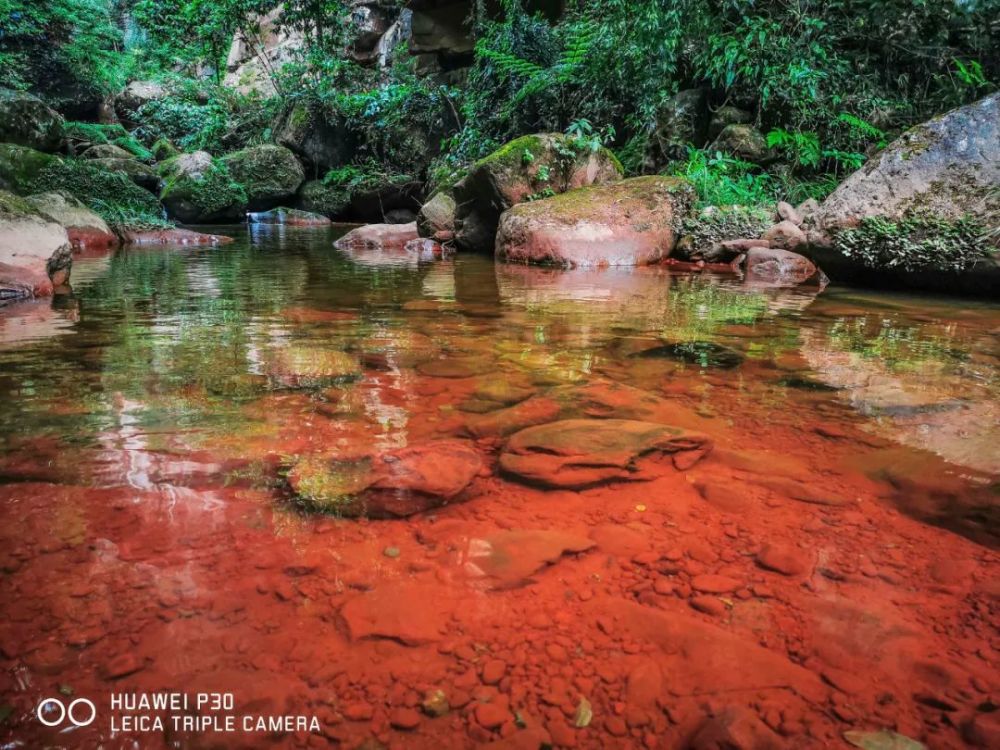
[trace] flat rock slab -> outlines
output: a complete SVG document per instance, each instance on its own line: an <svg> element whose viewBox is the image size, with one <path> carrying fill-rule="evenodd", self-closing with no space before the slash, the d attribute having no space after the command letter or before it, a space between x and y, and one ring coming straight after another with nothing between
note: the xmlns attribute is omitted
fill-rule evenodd
<svg viewBox="0 0 1000 750"><path fill-rule="evenodd" d="M446 595L446 590L432 584L404 581L385 583L372 591L363 593L345 603L340 612L351 640L381 638L394 640L409 646L415 646L435 642L443 637L455 600Z"/></svg>
<svg viewBox="0 0 1000 750"><path fill-rule="evenodd" d="M566 532L546 530L511 530L499 532L484 539L474 539L470 541L467 562L469 572L491 578L495 588L510 588L528 583L534 574L555 563L565 555L586 552L597 545L594 541L586 537Z"/></svg>
<svg viewBox="0 0 1000 750"><path fill-rule="evenodd" d="M512 436L500 458L500 466L504 471L526 481L552 487L580 488L611 481L645 481L661 476L670 466L682 469L690 467L711 450L712 442L707 435L657 423L614 419L573 419L553 422L525 429Z"/></svg>
<svg viewBox="0 0 1000 750"><path fill-rule="evenodd" d="M418 239L416 221L406 224L372 224L359 227L349 232L333 244L339 249L403 249L408 242Z"/></svg>

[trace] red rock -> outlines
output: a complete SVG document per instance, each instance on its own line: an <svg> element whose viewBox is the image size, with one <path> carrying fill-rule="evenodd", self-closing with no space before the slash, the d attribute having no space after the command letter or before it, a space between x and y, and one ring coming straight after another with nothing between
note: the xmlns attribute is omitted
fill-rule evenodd
<svg viewBox="0 0 1000 750"><path fill-rule="evenodd" d="M773 248L790 251L794 251L806 245L806 235L799 226L788 220L783 220L766 231L762 238Z"/></svg>
<svg viewBox="0 0 1000 750"><path fill-rule="evenodd" d="M572 267L639 266L657 262L668 257L676 244L675 220L686 213L694 198L690 185L675 178L659 176L645 176L602 185L582 188L541 200L517 204L501 216L496 238L496 257L501 260L520 263L540 263Z"/></svg>
<svg viewBox="0 0 1000 750"><path fill-rule="evenodd" d="M406 224L372 224L359 227L347 233L335 242L334 246L340 249L360 250L369 249L397 249L402 250L408 242L418 239L416 221Z"/></svg>
<svg viewBox="0 0 1000 750"><path fill-rule="evenodd" d="M512 721L513 717L507 709L494 703L481 703L476 706L475 713L477 722L486 729L496 729L508 721Z"/></svg>
<svg viewBox="0 0 1000 750"><path fill-rule="evenodd" d="M408 645L416 645L439 641L455 602L440 587L424 583L404 581L394 581L379 585L375 590L360 594L351 599L341 608L340 613L346 624L348 633L353 640L375 637L393 639Z"/></svg>
<svg viewBox="0 0 1000 750"><path fill-rule="evenodd" d="M757 564L762 568L789 576L796 576L808 572L812 564L810 557L805 551L791 545L775 544L767 544L758 553L756 559Z"/></svg>
<svg viewBox="0 0 1000 750"><path fill-rule="evenodd" d="M353 703L346 706L342 709L342 713L345 718L351 721L368 721L372 719L374 715L374 711L370 704L364 703Z"/></svg>
<svg viewBox="0 0 1000 750"><path fill-rule="evenodd" d="M741 582L728 576L712 574L696 575L691 581L692 588L703 593L716 594L728 593L733 591L741 586Z"/></svg>
<svg viewBox="0 0 1000 750"><path fill-rule="evenodd" d="M140 671L145 667L143 663L134 653L124 653L112 659L104 665L101 671L104 678L108 680L113 680L125 677Z"/></svg>
<svg viewBox="0 0 1000 750"><path fill-rule="evenodd" d="M677 454L690 453L699 458L711 451L712 441L705 435L662 424L618 419L573 419L554 422L522 430L511 437L500 459L501 469L528 481L554 487L578 488L614 480L637 481L649 480L673 470L672 458Z"/></svg>
<svg viewBox="0 0 1000 750"><path fill-rule="evenodd" d="M407 730L412 730L416 728L420 725L422 719L420 713L412 708L397 708L392 711L390 715L390 725L396 729Z"/></svg>
<svg viewBox="0 0 1000 750"><path fill-rule="evenodd" d="M494 685L500 682L503 678L507 669L507 665L503 660L497 659L490 659L483 666L481 676L484 683L488 685Z"/></svg>
<svg viewBox="0 0 1000 750"><path fill-rule="evenodd" d="M809 259L797 253L777 248L754 248L748 251L744 264L747 282L770 286L799 285L817 276L817 268Z"/></svg>
<svg viewBox="0 0 1000 750"><path fill-rule="evenodd" d="M785 742L761 721L756 714L746 708L734 706L727 708L706 720L696 732L687 746L690 750L778 750L786 746Z"/></svg>
<svg viewBox="0 0 1000 750"><path fill-rule="evenodd" d="M125 245L216 245L233 243L234 239L228 236L207 234L185 229L175 228L171 229L132 231L125 231L122 238Z"/></svg>
<svg viewBox="0 0 1000 750"><path fill-rule="evenodd" d="M726 612L726 605L714 596L695 596L690 601L691 606L695 609L706 614L718 617L723 616Z"/></svg>
<svg viewBox="0 0 1000 750"><path fill-rule="evenodd" d="M524 584L535 574L544 568L555 563L565 555L585 552L595 547L595 542L585 537L558 531L540 530L513 530L499 532L484 539L471 540L467 559L470 569L493 579L497 588L509 588Z"/></svg>

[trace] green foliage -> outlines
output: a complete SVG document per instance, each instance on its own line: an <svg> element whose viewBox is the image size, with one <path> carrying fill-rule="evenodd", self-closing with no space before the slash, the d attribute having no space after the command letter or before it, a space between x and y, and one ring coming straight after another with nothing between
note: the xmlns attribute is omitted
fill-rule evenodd
<svg viewBox="0 0 1000 750"><path fill-rule="evenodd" d="M161 200L167 202L169 198L181 197L198 208L202 216L208 217L222 214L234 206L245 206L248 201L247 189L233 178L225 162L221 159L213 159L210 167L193 176L172 168L172 160L168 160L160 165L160 173L166 177L161 194Z"/></svg>
<svg viewBox="0 0 1000 750"><path fill-rule="evenodd" d="M108 171L88 165L85 161L72 159L54 160L34 177L26 192L34 193L61 190L68 192L104 218L112 226L161 226L163 221L162 207L153 195L134 184L125 173Z"/></svg>
<svg viewBox="0 0 1000 750"><path fill-rule="evenodd" d="M880 217L868 217L862 220L859 227L840 231L835 238L835 246L845 256L858 259L866 266L876 269L898 269L912 271L932 269L957 272L966 270L988 256L990 252L983 226L968 218L951 221L932 216L911 216L896 222Z"/></svg>
<svg viewBox="0 0 1000 750"><path fill-rule="evenodd" d="M0 0L0 85L22 89L29 88L58 99L61 91L74 87L101 95L113 93L123 85L129 70L121 55L122 34L116 22L117 1L106 0Z"/></svg>
<svg viewBox="0 0 1000 750"><path fill-rule="evenodd" d="M720 153L690 148L687 161L680 164L673 170L673 174L684 177L693 184L699 197L699 205L756 205L776 202L777 188L774 178L766 174L759 174L757 166Z"/></svg>
<svg viewBox="0 0 1000 750"><path fill-rule="evenodd" d="M270 136L270 126L279 102L262 102L257 97L246 96L225 87L204 83L197 83L172 76L164 76L169 93L166 97L147 102L132 116L140 124L135 134L149 144L162 139L170 141L184 151L204 150L218 154L265 142Z"/></svg>
<svg viewBox="0 0 1000 750"><path fill-rule="evenodd" d="M370 162L362 165L349 165L331 170L325 175L322 181L326 189L323 199L333 205L347 206L353 197L363 193L376 190L387 185L404 184L413 180L411 175L384 172L378 163Z"/></svg>

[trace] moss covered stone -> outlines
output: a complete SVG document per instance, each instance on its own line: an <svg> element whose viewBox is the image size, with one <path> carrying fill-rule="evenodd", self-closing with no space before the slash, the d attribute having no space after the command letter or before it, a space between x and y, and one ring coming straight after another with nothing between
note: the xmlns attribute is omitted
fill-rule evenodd
<svg viewBox="0 0 1000 750"><path fill-rule="evenodd" d="M0 187L22 195L31 194L33 181L41 171L51 164L60 161L59 157L44 153L31 148L14 144L2 143L0 147Z"/></svg>
<svg viewBox="0 0 1000 750"><path fill-rule="evenodd" d="M737 239L758 239L774 224L774 209L768 206L713 206L702 211L696 216L684 219L681 224L681 232L682 236L677 249L677 256L687 260L704 260L710 262L726 260L726 253L721 246L722 242Z"/></svg>
<svg viewBox="0 0 1000 750"><path fill-rule="evenodd" d="M593 151L588 144L563 134L545 133L522 136L506 144L474 164L468 175L454 187L456 205L456 242L465 249L484 251L491 250L500 215L506 209L529 200L555 195L580 187L617 181L622 178L623 172L620 162L605 147Z"/></svg>
<svg viewBox="0 0 1000 750"><path fill-rule="evenodd" d="M44 151L56 151L62 146L64 118L38 98L28 93L4 88L0 88L0 142L12 143Z"/></svg>
<svg viewBox="0 0 1000 750"><path fill-rule="evenodd" d="M265 210L286 202L297 193L305 178L303 167L293 153L283 146L269 145L261 145L247 148L222 157L222 162L235 182L241 184L246 194L249 209L253 211Z"/></svg>
<svg viewBox="0 0 1000 750"><path fill-rule="evenodd" d="M158 172L163 182L160 199L172 216L185 223L195 223L239 219L247 212L248 200L245 188L233 178L225 162L214 158L206 152L193 152L168 159L159 165Z"/></svg>

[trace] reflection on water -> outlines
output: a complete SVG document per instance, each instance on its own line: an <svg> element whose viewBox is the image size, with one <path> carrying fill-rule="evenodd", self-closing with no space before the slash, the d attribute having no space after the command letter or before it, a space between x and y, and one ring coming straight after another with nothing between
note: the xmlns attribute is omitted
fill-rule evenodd
<svg viewBox="0 0 1000 750"><path fill-rule="evenodd" d="M648 727L679 739L690 728L681 714L617 719L630 677L609 666L596 681L593 667L645 651L664 673L690 675L673 694L682 713L700 690L760 695L775 684L796 684L795 697L777 699L773 731L823 744L825 684L859 667L885 669L879 685L909 685L917 654L977 649L983 635L971 614L961 648L951 641L957 585L973 585L998 534L1000 311L996 306L826 291L748 289L732 278L673 274L661 269L561 271L501 265L474 255L427 261L408 253L344 253L331 247L338 230L256 226L224 248L141 248L77 262L73 297L10 308L0 319L0 491L3 519L0 594L13 604L0 647L9 664L91 688L119 671L142 684L247 685L239 700L321 712L337 742L395 738L392 706L414 709L423 691L440 683L452 696L503 707L495 727L470 705L448 730L484 742L522 710L558 734L586 691L602 719L580 733L583 746L625 746ZM545 490L498 471L496 454L511 431L542 421L597 417L666 422L711 436L717 449L688 473L612 488ZM468 498L419 520L357 524L302 515L292 500L287 473L305 457L381 455L442 439L472 440L485 459ZM696 616L722 623L713 647L749 653L759 676L719 680L682 624ZM929 625L891 608L873 587L926 580L937 575L942 619ZM922 726L921 710L906 691L877 721L954 745L957 730ZM490 649L514 674L480 686L480 649ZM418 716L412 746L440 746L443 725ZM531 611L535 638L560 646L539 657L521 640ZM877 710L864 685L854 691L858 722ZM786 547L773 561L753 562L773 535ZM879 635L859 645L849 625L861 619ZM389 683L410 671L410 694L391 694ZM587 631L599 612L614 612L619 633L605 624ZM19 712L30 703L31 689L10 685ZM383 609L406 606L407 621L382 622ZM212 682L216 655L228 632L229 656ZM448 456L431 457L441 483L449 476ZM316 678L305 665L326 664L335 652L337 664ZM116 630L135 647L126 656L110 637ZM935 568L953 557L973 574ZM40 737L19 718L13 737ZM668 629L684 648L655 645ZM916 651L901 633L924 633ZM984 547L923 524L954 529ZM793 632L773 623L797 617ZM336 702L317 696L336 685ZM426 612L429 590L440 612Z"/></svg>

